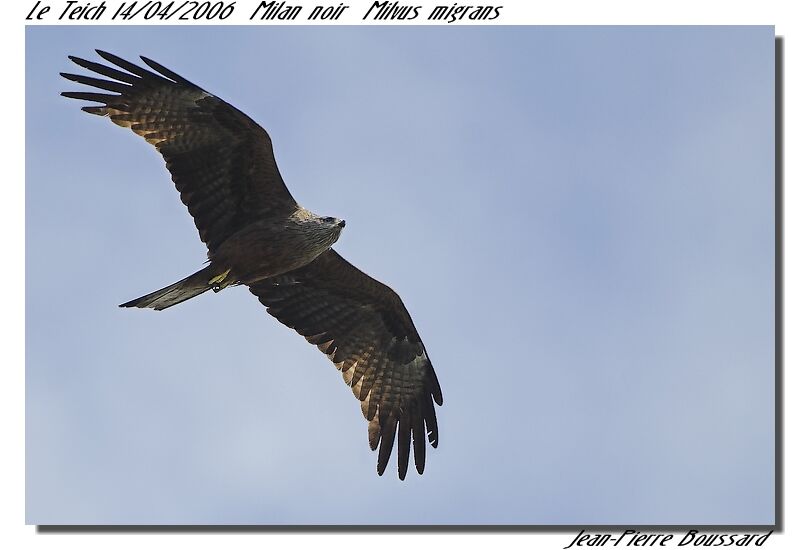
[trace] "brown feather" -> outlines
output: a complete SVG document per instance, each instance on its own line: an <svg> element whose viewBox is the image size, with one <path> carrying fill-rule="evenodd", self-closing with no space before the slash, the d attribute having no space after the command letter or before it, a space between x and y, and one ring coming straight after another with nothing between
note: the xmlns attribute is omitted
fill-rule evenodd
<svg viewBox="0 0 800 550"><path fill-rule="evenodd" d="M404 479L413 442L415 467L420 474L424 469L426 438L434 448L438 443L438 429L433 402L442 403L441 390L423 344L403 303L394 291L352 266L334 251L330 249L308 265L288 273L250 284L250 289L274 317L320 347L342 371L345 382L352 386L353 393L361 402L362 413L369 422L368 434L370 447L378 451L378 471L382 474L388 462L396 433L398 453L398 475Z"/></svg>
<svg viewBox="0 0 800 550"><path fill-rule="evenodd" d="M152 60L143 59L156 73L109 53L98 51L99 55L117 68L71 56L71 60L80 66L113 80L98 79L90 76L63 74L69 80L104 90L119 92L119 96L88 91L61 93L66 97L102 103L106 106L83 108L92 114L109 115L116 124L130 128L157 148L165 160L175 185L194 220L201 238L212 252L228 237L240 229L265 216L286 214L298 207L280 176L273 154L271 141L266 131L237 109Z"/></svg>
<svg viewBox="0 0 800 550"><path fill-rule="evenodd" d="M400 480L405 479L408 467L410 450L411 428L409 418L407 414L402 414L398 424L397 444L398 448L398 473Z"/></svg>

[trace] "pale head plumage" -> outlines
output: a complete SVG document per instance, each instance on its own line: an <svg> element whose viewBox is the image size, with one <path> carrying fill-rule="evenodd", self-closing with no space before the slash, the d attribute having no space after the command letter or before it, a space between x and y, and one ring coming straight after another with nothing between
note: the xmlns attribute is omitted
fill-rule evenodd
<svg viewBox="0 0 800 550"><path fill-rule="evenodd" d="M298 207L297 209L287 220L285 229L291 231L298 231L303 233L307 242L315 248L320 247L320 253L331 247L338 239L345 224L344 220L328 216L320 216L302 207Z"/></svg>

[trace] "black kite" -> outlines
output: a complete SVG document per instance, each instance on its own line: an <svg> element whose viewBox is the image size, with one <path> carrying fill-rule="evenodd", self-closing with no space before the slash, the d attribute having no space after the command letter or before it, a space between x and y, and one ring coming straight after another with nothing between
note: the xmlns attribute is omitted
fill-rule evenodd
<svg viewBox="0 0 800 550"><path fill-rule="evenodd" d="M63 96L102 104L81 108L88 113L103 116L143 137L162 154L176 187L208 249L209 265L183 280L120 306L164 309L212 289L216 292L230 285L246 284L271 315L306 338L332 360L359 401L367 421L370 447L378 450L378 474L384 473L397 437L399 478L406 476L412 440L416 468L420 475L424 471L426 439L436 448L439 437L433 402L442 405L442 392L422 341L400 297L387 286L360 271L331 249L345 224L341 219L319 216L298 205L286 187L276 165L269 134L241 111L150 59L141 58L152 70L148 70L98 49L97 53L114 67L70 56L71 61L108 79L64 73L62 77L103 91L62 92Z"/></svg>

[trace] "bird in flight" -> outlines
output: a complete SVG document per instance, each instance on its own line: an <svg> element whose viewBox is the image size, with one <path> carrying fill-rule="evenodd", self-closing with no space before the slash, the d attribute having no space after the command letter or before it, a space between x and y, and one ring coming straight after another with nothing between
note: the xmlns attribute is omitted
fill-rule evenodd
<svg viewBox="0 0 800 550"><path fill-rule="evenodd" d="M246 285L272 316L313 343L333 362L358 400L367 423L370 448L378 451L377 474L384 473L396 441L399 479L406 477L412 443L416 470L423 474L427 440L435 449L439 440L434 403L442 405L442 392L423 343L403 302L392 289L360 271L331 248L345 226L344 220L315 214L299 205L290 194L278 170L268 133L241 111L156 62L141 56L149 70L104 51L96 51L109 65L69 56L74 63L93 72L94 76L60 73L68 80L92 87L91 91L62 92L65 97L97 103L81 109L90 114L102 116L142 137L162 155L182 201L187 207L208 250L208 265L182 280L119 306L163 310L213 289L214 293L233 285Z"/></svg>

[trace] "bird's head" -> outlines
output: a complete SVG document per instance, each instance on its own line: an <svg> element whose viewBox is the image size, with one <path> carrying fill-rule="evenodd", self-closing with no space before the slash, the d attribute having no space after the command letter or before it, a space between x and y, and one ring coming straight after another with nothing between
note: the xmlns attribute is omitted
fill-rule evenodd
<svg viewBox="0 0 800 550"><path fill-rule="evenodd" d="M309 243L314 243L314 246L330 247L337 241L345 224L344 220L338 218L327 216L319 216L303 208L299 208L288 221L287 229L296 230L300 231L305 234Z"/></svg>
<svg viewBox="0 0 800 550"><path fill-rule="evenodd" d="M346 221L333 217L324 217L322 220L324 224L325 224L333 230L340 232L345 227Z"/></svg>
<svg viewBox="0 0 800 550"><path fill-rule="evenodd" d="M322 233L325 235L326 246L331 246L338 240L345 225L345 221L335 217L328 216L319 218L319 222L323 229Z"/></svg>

